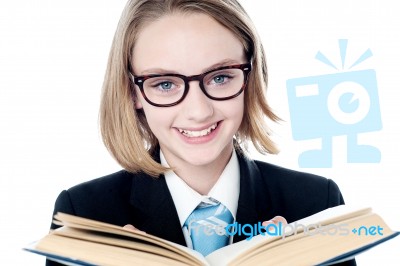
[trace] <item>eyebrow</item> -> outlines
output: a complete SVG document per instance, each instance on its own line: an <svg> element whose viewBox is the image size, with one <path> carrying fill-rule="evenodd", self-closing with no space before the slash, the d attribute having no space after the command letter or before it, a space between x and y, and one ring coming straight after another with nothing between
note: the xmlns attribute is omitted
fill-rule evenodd
<svg viewBox="0 0 400 266"><path fill-rule="evenodd" d="M208 67L204 69L203 69L201 73L205 73L206 72L220 67L237 64L241 64L242 63L238 60L229 59L225 59ZM155 74L181 74L177 72L178 71L164 69L162 68L153 68L142 71L140 74L142 75Z"/></svg>

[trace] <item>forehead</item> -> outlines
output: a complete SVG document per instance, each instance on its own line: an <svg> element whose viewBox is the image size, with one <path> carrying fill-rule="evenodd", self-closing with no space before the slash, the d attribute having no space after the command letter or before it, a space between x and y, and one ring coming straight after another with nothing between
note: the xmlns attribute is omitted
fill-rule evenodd
<svg viewBox="0 0 400 266"><path fill-rule="evenodd" d="M234 60L240 62L244 62L245 58L244 48L238 38L228 29L209 16L204 14L198 13L184 14L178 13L164 16L157 20L148 24L139 32L138 37L133 50L133 56L132 60L134 72L139 75L149 69L153 68L170 70L185 74L197 74L209 66L225 60Z"/></svg>

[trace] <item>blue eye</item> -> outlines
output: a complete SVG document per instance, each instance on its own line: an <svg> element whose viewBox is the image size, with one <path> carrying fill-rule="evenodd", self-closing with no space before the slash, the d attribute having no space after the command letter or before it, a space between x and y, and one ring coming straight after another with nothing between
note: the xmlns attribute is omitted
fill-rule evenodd
<svg viewBox="0 0 400 266"><path fill-rule="evenodd" d="M144 84L144 88L146 92L160 94L164 94L164 96L167 94L173 94L179 92L184 89L185 85L183 80L179 77L171 76L163 76L165 75L158 77L152 77L146 80Z"/></svg>
<svg viewBox="0 0 400 266"><path fill-rule="evenodd" d="M164 90L170 90L172 87L172 82L163 82L158 85Z"/></svg>
<svg viewBox="0 0 400 266"><path fill-rule="evenodd" d="M214 76L213 81L218 84L219 84L224 82L226 78L226 76L222 75L220 75L215 77Z"/></svg>

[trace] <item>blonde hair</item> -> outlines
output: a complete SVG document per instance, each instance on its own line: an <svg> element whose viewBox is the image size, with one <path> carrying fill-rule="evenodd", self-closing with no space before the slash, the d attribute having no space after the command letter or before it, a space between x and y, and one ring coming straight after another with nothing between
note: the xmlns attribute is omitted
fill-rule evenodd
<svg viewBox="0 0 400 266"><path fill-rule="evenodd" d="M109 151L122 167L131 172L144 172L152 176L158 176L167 170L152 158L152 154L158 148L158 140L151 131L142 110L136 110L134 106L134 96L131 89L132 84L129 77L132 64L132 54L136 39L140 30L148 24L161 17L175 12L192 13L200 12L209 15L228 29L240 40L249 59L252 63L252 68L244 94L245 108L242 122L235 136L235 142L247 149L246 141L250 140L258 151L263 154L269 153L274 154L278 152L277 148L270 138L270 131L266 123L266 117L273 121L279 120L267 103L265 94L267 87L267 67L263 47L251 20L240 4L235 0L130 0L126 5L121 17L113 40L104 81L100 111L100 125L103 142Z"/></svg>

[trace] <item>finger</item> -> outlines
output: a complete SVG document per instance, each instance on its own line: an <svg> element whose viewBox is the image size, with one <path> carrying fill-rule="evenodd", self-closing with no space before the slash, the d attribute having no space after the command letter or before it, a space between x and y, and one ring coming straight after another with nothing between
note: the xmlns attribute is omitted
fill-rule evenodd
<svg viewBox="0 0 400 266"><path fill-rule="evenodd" d="M270 225L268 224L273 224L278 225L280 223L285 224L283 225L287 224L287 222L285 218L281 216L276 216L270 220L266 221L265 221L261 224L264 226Z"/></svg>
<svg viewBox="0 0 400 266"><path fill-rule="evenodd" d="M285 224L283 225L287 224L287 221L284 217L280 216L276 216L272 219L271 219L273 223L277 224L280 223Z"/></svg>
<svg viewBox="0 0 400 266"><path fill-rule="evenodd" d="M262 224L262 226L266 226L270 224L274 224L274 222L270 220L268 221L264 221Z"/></svg>
<svg viewBox="0 0 400 266"><path fill-rule="evenodd" d="M129 224L126 225L122 227L125 229L132 230L137 230L133 225Z"/></svg>
<svg viewBox="0 0 400 266"><path fill-rule="evenodd" d="M130 224L126 224L128 225L123 226L123 229L130 231L132 231L138 233L145 233L145 232L138 229L132 225Z"/></svg>

